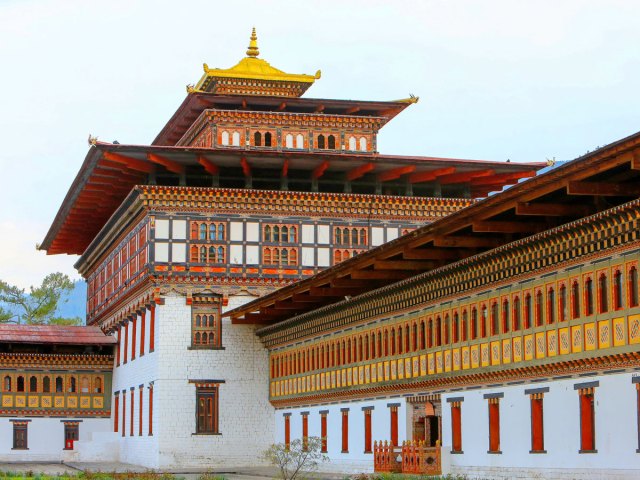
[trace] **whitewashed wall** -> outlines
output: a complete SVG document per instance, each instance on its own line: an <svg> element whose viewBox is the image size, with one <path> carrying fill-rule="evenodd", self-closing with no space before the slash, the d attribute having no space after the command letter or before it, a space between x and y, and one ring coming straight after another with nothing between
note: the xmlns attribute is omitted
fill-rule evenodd
<svg viewBox="0 0 640 480"><path fill-rule="evenodd" d="M0 462L62 462L71 452L65 451L64 434L64 423L60 420L82 420L79 425L79 434L80 440L89 438L95 433L108 432L110 428L110 422L109 418L96 419L92 418L84 419L52 417L45 418L33 417L29 418L17 416L0 418ZM13 444L13 424L9 419L24 419L31 420L28 425L28 450L12 450ZM93 457L83 461L96 461Z"/></svg>
<svg viewBox="0 0 640 480"><path fill-rule="evenodd" d="M389 404L401 404L398 408L398 439L400 443L411 435L410 424L410 411L407 407L406 400L402 397L391 397L349 402L345 402L323 405L276 410L274 417L276 437L276 441L280 443L284 442L284 414L290 414L290 440L302 437L302 417L301 412L309 412L308 421L309 436L321 437L321 418L320 411L328 410L327 419L327 454L330 462L322 465L322 470L348 473L373 472L374 461L372 453L364 453L364 416L363 407L373 407L372 414L372 441L389 441L391 421ZM348 453L342 453L342 408L349 408L349 424Z"/></svg>
<svg viewBox="0 0 640 480"><path fill-rule="evenodd" d="M452 397L464 397L461 409L462 423L462 454L451 454L452 472L487 478L512 478L517 473L520 477L554 479L595 478L640 478L640 453L635 453L638 446L636 390L631 373L584 377L459 392L443 395L443 446L447 451L451 451L451 410L445 399ZM595 425L597 453L580 454L579 395L573 385L598 380L600 385L595 389ZM544 442L545 454L530 454L531 442L530 397L523 392L527 389L549 387L549 392L544 394ZM502 454L488 454L488 406L483 394L503 392L504 396L500 401L500 445Z"/></svg>

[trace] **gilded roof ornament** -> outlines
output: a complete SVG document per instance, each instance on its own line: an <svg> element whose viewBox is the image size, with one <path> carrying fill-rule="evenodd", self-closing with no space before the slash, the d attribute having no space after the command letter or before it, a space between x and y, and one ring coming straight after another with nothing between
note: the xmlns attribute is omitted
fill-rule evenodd
<svg viewBox="0 0 640 480"><path fill-rule="evenodd" d="M250 39L250 43L247 52L246 50L246 55L249 57L256 57L259 55L259 51L257 43L257 36L255 27L253 27L252 32Z"/></svg>
<svg viewBox="0 0 640 480"><path fill-rule="evenodd" d="M195 92L204 92L225 95L257 95L291 97L300 97L321 75L320 69L313 75L287 73L274 67L262 58L258 58L259 53L256 30L254 26L250 37L250 41L246 54L236 65L228 69L210 68L207 62L203 64L204 75L190 93Z"/></svg>

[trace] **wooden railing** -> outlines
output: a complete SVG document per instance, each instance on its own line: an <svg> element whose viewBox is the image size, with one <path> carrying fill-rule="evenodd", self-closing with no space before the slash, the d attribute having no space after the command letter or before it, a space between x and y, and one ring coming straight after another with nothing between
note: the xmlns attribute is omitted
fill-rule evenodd
<svg viewBox="0 0 640 480"><path fill-rule="evenodd" d="M374 442L374 472L389 472L426 475L439 475L442 473L441 454L441 450L440 446L432 447L425 446L423 442L404 441L401 447L389 444L388 441ZM397 461L399 457L402 461Z"/></svg>

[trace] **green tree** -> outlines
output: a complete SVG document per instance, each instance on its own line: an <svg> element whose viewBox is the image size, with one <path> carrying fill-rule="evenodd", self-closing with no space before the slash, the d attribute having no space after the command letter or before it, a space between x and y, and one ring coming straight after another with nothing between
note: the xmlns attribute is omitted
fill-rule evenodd
<svg viewBox="0 0 640 480"><path fill-rule="evenodd" d="M0 323L11 322L21 324L31 324L40 325L44 324L75 325L81 324L81 319L77 317L73 318L66 318L56 317L55 313L62 297L73 290L74 285L67 275L58 272L47 275L44 279L39 287L30 286L29 292L0 280L0 303L7 307L0 306Z"/></svg>
<svg viewBox="0 0 640 480"><path fill-rule="evenodd" d="M278 469L282 480L293 480L318 469L321 463L329 461L328 456L322 452L322 447L323 443L321 437L308 437L304 443L302 439L294 439L288 446L283 443L272 444L263 454L264 458Z"/></svg>

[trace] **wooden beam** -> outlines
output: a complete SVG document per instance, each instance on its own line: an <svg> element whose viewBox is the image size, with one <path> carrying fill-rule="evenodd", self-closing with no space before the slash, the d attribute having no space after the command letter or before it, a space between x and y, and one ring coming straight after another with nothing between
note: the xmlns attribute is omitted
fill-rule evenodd
<svg viewBox="0 0 640 480"><path fill-rule="evenodd" d="M274 319L274 317L265 316L261 314L257 313L246 313L243 318L240 317L232 318L231 321L232 324L259 324L264 325L272 323Z"/></svg>
<svg viewBox="0 0 640 480"><path fill-rule="evenodd" d="M317 106L314 111L315 113L319 113L323 111L325 109L324 105L321 104Z"/></svg>
<svg viewBox="0 0 640 480"><path fill-rule="evenodd" d="M551 226L547 223L533 222L519 221L521 222L511 221L477 221L472 224L473 231L476 232L511 233L533 233L549 229Z"/></svg>
<svg viewBox="0 0 640 480"><path fill-rule="evenodd" d="M407 248L401 252L404 259L411 260L413 259L418 260L456 260L468 256L474 255L476 252L473 250L452 250L448 248L427 248L423 249Z"/></svg>
<svg viewBox="0 0 640 480"><path fill-rule="evenodd" d="M447 167L424 172L420 172L412 173L407 180L411 183L420 183L424 182L433 181L437 179L438 177L452 174L456 172L456 167Z"/></svg>
<svg viewBox="0 0 640 480"><path fill-rule="evenodd" d="M343 287L350 288L370 288L372 282L363 280L358 280L345 277L340 277L342 278L337 278L330 281L331 288L345 288Z"/></svg>
<svg viewBox="0 0 640 480"><path fill-rule="evenodd" d="M159 155L149 153L147 155L147 159L152 162L163 166L169 171L173 173L179 174L183 174L185 171L185 166L173 161Z"/></svg>
<svg viewBox="0 0 640 480"><path fill-rule="evenodd" d="M147 173L151 173L155 170L155 166L143 160L136 159L119 154L117 154L110 152L103 152L103 158L126 166L127 168Z"/></svg>
<svg viewBox="0 0 640 480"><path fill-rule="evenodd" d="M516 215L559 216L587 216L594 210L589 205L579 204L575 205L569 204L543 203L537 203L519 202L516 206Z"/></svg>
<svg viewBox="0 0 640 480"><path fill-rule="evenodd" d="M302 310L306 310L309 305L309 302L300 303L291 301L284 301L276 300L274 306L275 310L295 310L293 311Z"/></svg>
<svg viewBox="0 0 640 480"><path fill-rule="evenodd" d="M359 106L353 106L355 107L351 107L346 110L345 113L346 114L348 115L356 113L361 110Z"/></svg>
<svg viewBox="0 0 640 480"><path fill-rule="evenodd" d="M416 167L415 165L406 165L408 166L397 167L383 172L378 175L378 180L382 182L389 181L397 179L401 176L410 173L414 171Z"/></svg>
<svg viewBox="0 0 640 480"><path fill-rule="evenodd" d="M278 111L286 110L285 109L287 105L286 102L282 102L278 107Z"/></svg>
<svg viewBox="0 0 640 480"><path fill-rule="evenodd" d="M197 160L198 158L198 162L205 170L205 171L211 175L219 175L219 167L212 162L204 156L202 155L198 155Z"/></svg>
<svg viewBox="0 0 640 480"><path fill-rule="evenodd" d="M631 163L630 168L633 170L640 170L640 152L634 151L635 152L631 152Z"/></svg>
<svg viewBox="0 0 640 480"><path fill-rule="evenodd" d="M397 280L404 279L414 274L414 273L404 270L354 270L351 274L352 279L372 280L370 279L379 280Z"/></svg>
<svg viewBox="0 0 640 480"><path fill-rule="evenodd" d="M483 170L479 170L467 172L457 173L450 175L443 176L438 179L441 184L468 183L473 179L478 177L482 177L489 176L494 174L494 170L490 169L485 169Z"/></svg>
<svg viewBox="0 0 640 480"><path fill-rule="evenodd" d="M360 293L363 289L359 287L348 288L348 287L335 288L329 287L311 287L309 291L311 296L318 297L341 297L354 295Z"/></svg>
<svg viewBox="0 0 640 480"><path fill-rule="evenodd" d="M594 182L574 181L570 181L567 185L567 194L572 195L614 196L628 196L635 197L640 195L640 182L635 181L631 183Z"/></svg>
<svg viewBox="0 0 640 480"><path fill-rule="evenodd" d="M349 182L357 179L363 176L370 171L374 170L375 166L374 163L369 162L354 168L346 173L346 178Z"/></svg>
<svg viewBox="0 0 640 480"><path fill-rule="evenodd" d="M379 260L374 262L374 269L377 270L429 270L441 265L441 262L433 261L407 260Z"/></svg>
<svg viewBox="0 0 640 480"><path fill-rule="evenodd" d="M475 177L471 179L472 186L490 185L488 186L497 185L515 184L519 179L532 177L536 175L536 170L530 171L514 172L491 175L484 177Z"/></svg>
<svg viewBox="0 0 640 480"><path fill-rule="evenodd" d="M330 164L328 160L325 160L313 170L312 174L312 178L315 179L319 179L325 172L329 167Z"/></svg>
<svg viewBox="0 0 640 480"><path fill-rule="evenodd" d="M494 248L504 244L504 240L500 238L496 238L469 236L443 236L434 238L434 245L441 247L487 247Z"/></svg>
<svg viewBox="0 0 640 480"><path fill-rule="evenodd" d="M283 163L281 174L281 177L286 178L288 175L289 164L289 160L287 159L285 159Z"/></svg>
<svg viewBox="0 0 640 480"><path fill-rule="evenodd" d="M320 303L322 298L332 298L329 296L323 296L313 295L308 292L306 293L293 294L291 298L293 302L298 303Z"/></svg>

